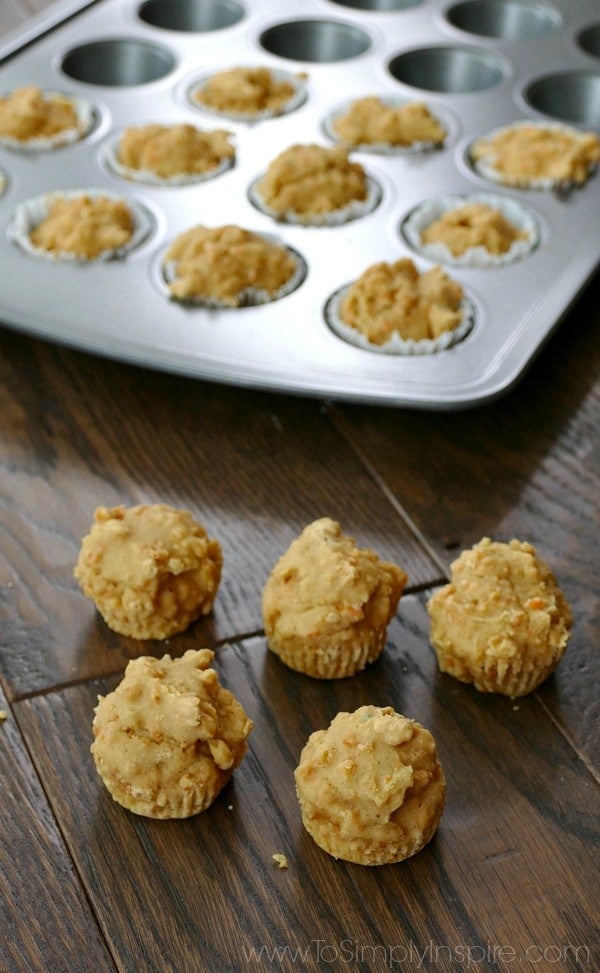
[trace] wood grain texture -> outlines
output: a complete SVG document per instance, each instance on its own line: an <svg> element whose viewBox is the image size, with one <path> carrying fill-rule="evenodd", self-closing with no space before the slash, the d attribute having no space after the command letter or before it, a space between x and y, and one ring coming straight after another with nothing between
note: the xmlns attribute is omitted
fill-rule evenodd
<svg viewBox="0 0 600 973"><path fill-rule="evenodd" d="M415 596L404 599L383 656L360 676L335 682L313 680L287 670L259 638L219 650L215 662L223 681L238 697L255 722L249 753L211 809L187 821L158 822L133 816L112 801L96 774L89 750L95 693L113 687L116 681L91 683L16 703L42 779L120 970L141 973L158 970L326 969L418 969L416 956L432 956L435 970L451 970L469 946L473 957L496 956L475 968L498 971L529 967L537 949L561 957L560 970L592 969L600 955L593 921L595 874L592 844L596 824L593 782L560 734L549 734L547 717L532 697L519 702L483 696L437 673L428 645L424 601ZM432 729L448 781L448 802L439 832L427 849L403 864L371 868L336 861L317 848L301 826L292 773L309 732L327 725L336 713L367 703L389 704ZM276 870L270 856L280 852L288 857L289 869ZM265 959L274 947L280 947L279 961ZM304 960L292 959L292 949L304 950ZM362 960L349 967L348 954ZM412 950L412 963L399 963Z"/></svg>
<svg viewBox="0 0 600 973"><path fill-rule="evenodd" d="M0 590L7 619L2 658L9 692L17 696L61 683L117 671L128 657L148 649L108 631L71 577L81 538L88 531L96 506L164 501L190 510L223 547L224 571L214 614L177 643L209 643L261 630L261 589L275 561L308 522L325 515L332 516L363 545L400 564L409 574L411 587L421 587L443 577L441 567L431 558L362 465L317 402L247 392L139 369L47 345L3 331L0 335L0 532L7 559Z"/></svg>
<svg viewBox="0 0 600 973"><path fill-rule="evenodd" d="M598 502L600 495L600 457L598 429L600 410L600 279L596 278L518 388L498 403L469 412L435 415L344 406L335 411L335 422L408 513L440 559L448 561L485 535L497 540L521 539L531 541L553 570L572 607L575 621L570 647L554 678L539 691L546 705L577 746L596 762L600 756L600 718L598 634Z"/></svg>
<svg viewBox="0 0 600 973"><path fill-rule="evenodd" d="M27 752L17 724L4 696L0 690L0 708L10 713L0 727L0 970L4 973L83 973L92 969L101 973L114 973L114 965L103 941L63 840Z"/></svg>

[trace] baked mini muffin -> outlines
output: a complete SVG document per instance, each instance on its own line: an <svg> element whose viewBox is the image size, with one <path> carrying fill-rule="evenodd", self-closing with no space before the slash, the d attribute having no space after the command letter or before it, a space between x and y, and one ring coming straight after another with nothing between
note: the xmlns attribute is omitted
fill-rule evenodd
<svg viewBox="0 0 600 973"><path fill-rule="evenodd" d="M353 101L345 112L338 114L331 122L332 134L343 144L355 148L361 146L371 147L375 145L404 148L417 145L436 146L443 144L447 131L423 102L411 102L395 104L389 103L375 96L369 96Z"/></svg>
<svg viewBox="0 0 600 973"><path fill-rule="evenodd" d="M565 652L572 620L570 609L549 568L539 557L531 544L517 540L503 543L484 538L472 548L463 552L451 566L451 583L435 592L428 602L431 630L431 641L437 655L440 670L475 686L477 690L517 697L532 692L552 673Z"/></svg>
<svg viewBox="0 0 600 973"><path fill-rule="evenodd" d="M221 576L222 556L219 543L212 539L188 511L158 503L130 507L98 508L90 531L83 539L74 574L86 596L90 597L110 628L121 634L139 639L165 639L186 629L194 620L211 612Z"/></svg>
<svg viewBox="0 0 600 973"><path fill-rule="evenodd" d="M464 295L461 285L450 277L438 266L421 273L410 258L402 258L392 263L383 262L372 265L348 288L339 305L339 316L343 325L356 331L374 345L383 345L396 336L403 340L420 341L439 338L442 334L456 329L463 319L462 303Z"/></svg>
<svg viewBox="0 0 600 973"><path fill-rule="evenodd" d="M206 131L189 124L177 124L169 125L151 124L144 126L127 128L121 135L115 155L114 162L119 171L134 178L144 174L150 174L166 181L187 176L204 176L218 172L231 163L235 155L230 133L220 129Z"/></svg>
<svg viewBox="0 0 600 973"><path fill-rule="evenodd" d="M249 230L233 225L218 227L196 226L177 237L164 256L163 267L171 296L176 299L210 306L237 307L244 304L258 304L277 299L297 286L301 277L302 267L298 257L285 247Z"/></svg>
<svg viewBox="0 0 600 973"><path fill-rule="evenodd" d="M474 142L470 151L471 158L477 171L486 177L503 184L524 188L547 188L564 185L582 185L600 161L600 137L592 132L583 132L565 125L524 122L520 122L494 131Z"/></svg>
<svg viewBox="0 0 600 973"><path fill-rule="evenodd" d="M98 772L114 800L134 813L154 818L185 818L205 810L214 800L244 756L252 723L233 694L220 686L217 674L210 666L214 653L207 649L186 651L178 660L165 655L160 659L141 657L130 662L119 686L105 697L99 696L93 723L94 741L91 748Z"/></svg>
<svg viewBox="0 0 600 973"><path fill-rule="evenodd" d="M342 222L367 212L374 204L374 188L370 183L363 167L358 163L351 161L345 148L338 146L328 148L315 144L295 144L282 152L269 164L264 175L256 181L251 191L251 197L256 204L277 219L313 225Z"/></svg>
<svg viewBox="0 0 600 973"><path fill-rule="evenodd" d="M86 101L55 93L44 94L35 84L16 89L5 97L0 97L0 141L25 147L29 147L37 143L41 147L50 147L79 139L89 129L92 119L92 109Z"/></svg>
<svg viewBox="0 0 600 973"><path fill-rule="evenodd" d="M301 754L295 777L303 824L317 844L333 857L364 865L378 865L402 861L420 851L430 840L437 829L445 804L445 779L437 754L434 738L423 726L397 713L390 707L364 705L352 713L339 712L327 729L312 733Z"/></svg>
<svg viewBox="0 0 600 973"><path fill-rule="evenodd" d="M371 550L357 548L353 538L343 533L339 524L328 518L322 518L307 526L275 565L264 587L262 603L265 631L269 647L290 668L316 678L340 678L353 675L375 660L384 648L388 623L394 615L407 580L407 574L396 565L383 561Z"/></svg>
<svg viewBox="0 0 600 973"><path fill-rule="evenodd" d="M119 251L131 242L134 232L134 218L131 208L125 200L105 195L90 195L82 193L71 196L57 194L49 206L47 214L30 230L29 237L32 247L51 255L60 256L67 254L86 260L94 260L104 253Z"/></svg>
<svg viewBox="0 0 600 973"><path fill-rule="evenodd" d="M240 66L215 73L192 90L192 101L214 112L236 118L252 120L257 118L276 116L288 111L293 106L303 99L303 85L304 75L292 75L287 72L277 71L261 66Z"/></svg>

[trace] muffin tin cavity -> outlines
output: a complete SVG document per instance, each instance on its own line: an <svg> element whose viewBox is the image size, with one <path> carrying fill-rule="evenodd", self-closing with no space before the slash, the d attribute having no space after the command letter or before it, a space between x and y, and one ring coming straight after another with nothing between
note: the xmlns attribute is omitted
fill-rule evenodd
<svg viewBox="0 0 600 973"><path fill-rule="evenodd" d="M527 86L524 91L525 101L534 109L552 118L593 129L600 129L600 75L587 72L563 72L548 75L537 79Z"/></svg>
<svg viewBox="0 0 600 973"><path fill-rule="evenodd" d="M147 0L139 7L138 14L140 20L152 26L162 29L183 32L206 32L217 31L234 25L245 17L244 7L233 0Z"/></svg>
<svg viewBox="0 0 600 973"><path fill-rule="evenodd" d="M337 5L355 10L366 11L377 13L385 13L401 11L420 5L424 0L328 0Z"/></svg>
<svg viewBox="0 0 600 973"><path fill-rule="evenodd" d="M61 68L64 73L75 80L95 85L111 87L124 87L142 85L156 81L170 74L176 66L176 58L170 50L162 46L132 37L126 38L113 37L80 45L69 50L62 60Z"/></svg>
<svg viewBox="0 0 600 973"><path fill-rule="evenodd" d="M504 78L506 70L504 61L494 53L470 47L450 46L434 46L406 51L391 59L388 65L388 69L392 77L398 81L418 89L459 94L486 90L499 84Z"/></svg>
<svg viewBox="0 0 600 973"><path fill-rule="evenodd" d="M600 59L600 23L596 23L586 28L579 33L577 40L579 47L586 53L596 58Z"/></svg>
<svg viewBox="0 0 600 973"><path fill-rule="evenodd" d="M290 21L277 24L263 31L260 36L259 41L264 50L283 58L314 63L333 63L355 58L369 50L371 43L369 35L362 30L349 24L325 19L307 19Z"/></svg>
<svg viewBox="0 0 600 973"><path fill-rule="evenodd" d="M527 41L557 29L560 23L560 17L556 11L536 3L530 3L525 0L466 0L452 6L447 10L446 17L449 23L466 32L481 36L509 41Z"/></svg>
<svg viewBox="0 0 600 973"><path fill-rule="evenodd" d="M411 408L454 409L483 404L510 390L598 266L599 167L600 37L597 0L259 0L69 0L69 14L49 28L38 24L0 48L4 93L28 86L88 99L97 117L88 134L62 149L29 156L0 145L5 191L0 196L0 318L10 326L97 353L206 380L274 391ZM26 228L48 194L90 187L126 202L140 216L140 230L129 247L87 262L40 253L15 228L15 216L24 206ZM34 237L37 247L88 254L128 240L132 224L122 207L86 203L61 207ZM446 208L484 197L528 235L519 239L493 214L473 208L443 223L451 249L428 249L440 236L430 232L426 248L410 231ZM524 125L531 131L486 146L493 133ZM347 286L354 289L343 309L349 328L335 312ZM167 254L178 266L176 280L162 269ZM24 110L1 124L24 128ZM465 234L471 250L460 256ZM40 124L57 127L44 113Z"/></svg>

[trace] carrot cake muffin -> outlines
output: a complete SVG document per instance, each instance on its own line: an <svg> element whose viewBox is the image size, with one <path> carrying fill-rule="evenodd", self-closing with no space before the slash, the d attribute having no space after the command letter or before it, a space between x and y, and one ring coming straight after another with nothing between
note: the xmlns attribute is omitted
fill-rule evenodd
<svg viewBox="0 0 600 973"><path fill-rule="evenodd" d="M357 548L353 538L343 534L338 523L328 518L321 518L306 527L273 568L264 588L262 603L265 631L269 647L290 668L316 678L340 678L353 675L375 660L384 648L388 623L394 615L407 580L406 572L394 564L382 561L372 550Z"/></svg>
<svg viewBox="0 0 600 973"><path fill-rule="evenodd" d="M264 175L255 182L252 192L253 201L267 213L277 219L308 224L343 222L369 211L377 200L373 198L374 191L362 166L351 161L346 150L340 146L327 148L316 144L295 144L284 151L270 163Z"/></svg>
<svg viewBox="0 0 600 973"><path fill-rule="evenodd" d="M302 751L295 774L296 786L304 826L319 847L336 858L364 865L377 865L399 862L419 852L430 840L437 829L445 804L445 780L432 734L418 723L397 713L390 707L364 705L352 713L339 712L327 729L312 733Z"/></svg>
<svg viewBox="0 0 600 973"><path fill-rule="evenodd" d="M303 99L303 85L304 75L292 75L287 72L274 70L264 67L245 67L241 66L215 73L192 90L192 100L211 111L237 118L250 119L280 115L299 103L299 98Z"/></svg>
<svg viewBox="0 0 600 973"><path fill-rule="evenodd" d="M187 650L181 658L173 659L167 654L160 659L141 657L130 662L119 686L105 697L99 696L93 723L94 740L91 749L98 772L114 800L133 813L154 818L185 818L203 811L212 803L244 756L252 723L233 694L220 686L217 674L210 666L214 653L207 649Z"/></svg>
<svg viewBox="0 0 600 973"><path fill-rule="evenodd" d="M212 228L197 226L178 236L165 254L163 266L171 296L176 299L210 306L237 307L244 304L256 304L274 300L291 291L299 282L301 274L300 259L287 248L249 230L233 225Z"/></svg>
<svg viewBox="0 0 600 973"><path fill-rule="evenodd" d="M477 171L487 178L509 185L524 188L545 188L569 184L583 185L600 160L600 137L592 132L582 132L568 126L520 122L497 130L473 143L471 150L471 157Z"/></svg>
<svg viewBox="0 0 600 973"><path fill-rule="evenodd" d="M368 96L352 102L347 111L336 116L331 123L332 133L337 139L349 147L372 146L378 145L395 147L426 146L438 146L444 143L446 131L438 119L434 116L423 102L411 102L399 104L391 104L375 96Z"/></svg>
<svg viewBox="0 0 600 973"><path fill-rule="evenodd" d="M431 641L437 655L440 670L475 686L479 691L499 693L514 697L532 692L552 673L565 652L572 620L570 609L549 568L538 556L532 544L515 540L503 543L484 538L470 550L464 551L451 566L451 583L434 593L428 603L431 627Z"/></svg>
<svg viewBox="0 0 600 973"><path fill-rule="evenodd" d="M219 543L212 539L188 511L158 503L153 505L144 504L132 507L97 508L90 532L83 539L74 574L86 596L90 597L110 628L121 634L139 639L165 639L184 630L199 617L211 612L221 576L222 556Z"/></svg>
<svg viewBox="0 0 600 973"><path fill-rule="evenodd" d="M0 97L0 140L10 144L14 143L26 147L34 143L40 143L40 147L48 147L80 138L90 126L92 117L91 108L86 101L55 93L44 94L38 87L31 85L18 88L6 97Z"/></svg>
<svg viewBox="0 0 600 973"><path fill-rule="evenodd" d="M144 174L157 176L162 181L168 181L183 176L202 176L219 172L232 161L236 152L230 141L230 133L220 129L205 131L188 124L178 124L168 125L152 124L147 126L127 128L121 136L115 155L115 161L119 171L134 178Z"/></svg>
<svg viewBox="0 0 600 973"><path fill-rule="evenodd" d="M395 336L405 340L419 341L436 338L457 328L463 319L462 303L464 295L461 285L452 279L438 266L420 273L411 259L403 258L391 264L383 262L372 265L348 288L339 305L339 316L343 325L358 332L374 345L384 345Z"/></svg>

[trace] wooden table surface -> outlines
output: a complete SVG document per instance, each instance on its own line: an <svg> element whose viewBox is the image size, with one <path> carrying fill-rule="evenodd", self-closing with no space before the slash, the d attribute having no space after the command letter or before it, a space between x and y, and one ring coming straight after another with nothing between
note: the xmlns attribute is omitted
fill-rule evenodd
<svg viewBox="0 0 600 973"><path fill-rule="evenodd" d="M0 706L8 715L0 727L0 967L1 973L103 971L377 970L599 971L598 904L598 638L597 611L600 279L595 279L516 389L499 402L464 413L429 413L335 404L219 386L103 360L0 328ZM210 810L185 821L160 822L134 816L110 800L89 755L95 698L116 686L129 659L144 654L162 655L165 645L122 638L109 630L73 581L72 568L96 506L157 501L188 508L223 545L224 572L214 614L168 644L171 654L206 645L216 649L215 667L255 721L248 756ZM424 851L402 864L371 869L334 860L318 849L302 828L292 773L309 732L366 702L388 705L428 726L436 738L448 785L447 807L437 835ZM438 672L428 637L426 598L448 577L449 561L486 534L497 540L529 539L552 567L572 607L575 621L571 642L557 673L535 693L517 701L480 693ZM354 678L333 682L311 680L288 670L266 648L260 613L261 589L275 560L307 523L327 514L360 542L402 565L411 577L380 660ZM44 0L1 0L0 31L15 27L44 5ZM273 867L272 854L282 852L289 858L286 871Z"/></svg>

